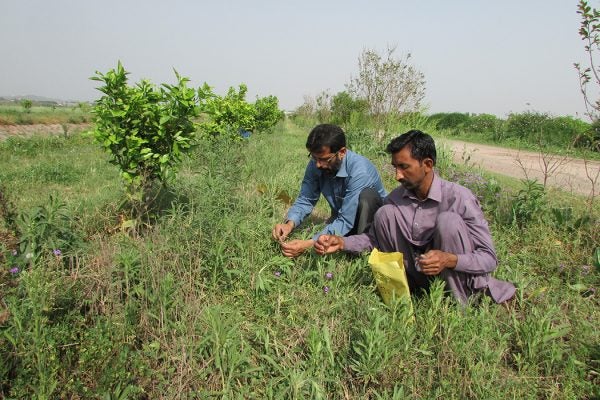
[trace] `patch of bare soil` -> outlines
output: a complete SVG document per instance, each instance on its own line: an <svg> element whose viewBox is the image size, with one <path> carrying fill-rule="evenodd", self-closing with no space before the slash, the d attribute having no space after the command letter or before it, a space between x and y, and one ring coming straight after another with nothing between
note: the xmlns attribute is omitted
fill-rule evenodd
<svg viewBox="0 0 600 400"><path fill-rule="evenodd" d="M0 125L0 140L4 140L11 136L24 137L30 137L36 135L64 135L66 130L67 134L77 133L91 128L92 124L87 123L85 124L41 124L19 125Z"/></svg>
<svg viewBox="0 0 600 400"><path fill-rule="evenodd" d="M571 193L589 196L594 187L597 196L600 191L600 162L546 154L542 152L534 152L515 150L486 145L443 139L439 139L440 143L445 144L452 150L455 162L478 166L485 170L503 175L521 179L536 179L541 183L545 182L549 186L561 189Z"/></svg>

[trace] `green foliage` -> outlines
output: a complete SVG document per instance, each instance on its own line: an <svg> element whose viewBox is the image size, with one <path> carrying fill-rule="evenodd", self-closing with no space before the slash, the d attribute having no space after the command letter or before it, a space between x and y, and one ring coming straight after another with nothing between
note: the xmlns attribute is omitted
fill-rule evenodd
<svg viewBox="0 0 600 400"><path fill-rule="evenodd" d="M222 97L214 93L209 85L205 83L198 91L198 96L200 100L200 112L206 117L198 126L204 137L213 138L224 135L233 138L239 139L242 131L265 131L273 127L284 117L283 112L279 110L277 97L269 96L257 99L254 105L246 101L247 88L246 84L240 84L238 90L231 87L226 95Z"/></svg>
<svg viewBox="0 0 600 400"><path fill-rule="evenodd" d="M543 185L534 180L523 180L522 182L525 187L520 189L512 201L512 217L513 223L522 228L531 222L542 217L547 204L546 199L546 193Z"/></svg>
<svg viewBox="0 0 600 400"><path fill-rule="evenodd" d="M546 113L528 111L523 113L512 113L505 119L501 119L493 115L487 114L452 113L440 113L432 114L429 118L429 122L433 124L437 130L445 131L453 135L469 138L476 140L491 141L498 143L515 143L522 147L527 144L534 149L550 146L563 150L573 147L597 151L597 133L589 123L569 116L552 117Z"/></svg>
<svg viewBox="0 0 600 400"><path fill-rule="evenodd" d="M31 112L32 105L32 101L27 99L24 99L20 101L21 105L26 112Z"/></svg>
<svg viewBox="0 0 600 400"><path fill-rule="evenodd" d="M183 161L172 188L176 196L145 236L129 236L116 227L113 214L119 199L99 148L83 138L23 139L0 143L0 178L11 172L8 189L18 211L34 197L44 197L57 189L52 185L33 185L26 175L17 173L39 157L80 163L79 154L87 161L87 180L57 187L86 237L85 247L75 242L70 263L44 252L34 267L13 275L4 264L0 270L0 360L0 398L92 398L115 399L178 398L280 399L529 398L593 398L599 394L597 343L599 274L592 269L597 243L593 222L577 225L584 209L577 198L568 196L567 204L573 211L559 211L564 230L545 209L564 208L550 192L537 216L517 232L510 218L504 224L493 217L491 227L500 263L496 276L516 283L517 296L509 307L497 306L485 296L462 307L445 294L443 281L434 279L428 293L413 293L414 318L400 302L386 306L379 298L365 257L338 255L321 257L308 253L294 260L283 257L267 232L282 218L289 204L281 193L294 197L306 163L304 147L307 132L287 121L280 135L258 135L251 141L232 141L222 136L201 141ZM496 182L461 172L456 175L483 197L495 197ZM307 238L327 218L327 205L320 201L313 219L293 233L293 238ZM516 194L503 185L501 208L512 204ZM374 150L372 158L377 165L389 164L389 157ZM10 267L21 258L9 254L3 258ZM87 185L105 194L100 198ZM88 208L79 207L85 201L93 202ZM594 240L583 240L581 231Z"/></svg>
<svg viewBox="0 0 600 400"><path fill-rule="evenodd" d="M274 96L265 96L267 97L258 98L254 104L255 110L256 130L261 131L266 131L272 128L280 121L284 119L285 115L279 108L278 99Z"/></svg>
<svg viewBox="0 0 600 400"><path fill-rule="evenodd" d="M198 90L198 96L200 100L200 111L209 117L207 120L200 123L199 128L205 137L215 137L221 135L227 135L231 137L236 137L239 129L250 131L254 130L256 126L255 117L255 108L245 100L247 89L246 84L241 84L236 92L234 87L229 88L228 93L223 97L216 95L206 83Z"/></svg>
<svg viewBox="0 0 600 400"><path fill-rule="evenodd" d="M85 123L91 122L91 117L89 107L84 107L64 106L56 107L56 105L44 105L36 102L29 108L24 110L23 106L18 107L14 105L0 105L0 125L18 125L41 124Z"/></svg>
<svg viewBox="0 0 600 400"><path fill-rule="evenodd" d="M48 256L55 252L59 255L69 250L77 239L73 229L71 218L67 212L65 203L50 195L49 203L35 208L31 212L20 214L18 221L18 229L21 234L19 244L20 254L23 255L25 263L33 265L44 255Z"/></svg>
<svg viewBox="0 0 600 400"><path fill-rule="evenodd" d="M92 79L105 84L97 89L105 94L96 101L93 111L95 115L96 128L94 134L97 141L111 156L110 162L118 166L129 193L139 201L143 201L155 181L159 181L164 184L171 178L181 160L183 154L190 150L195 132L195 127L192 119L197 113L196 108L197 98L194 90L187 87L188 80L175 73L178 81L175 85L163 84L158 89L145 79L132 87L127 84L127 73L119 61L117 68L103 74L99 72Z"/></svg>
<svg viewBox="0 0 600 400"><path fill-rule="evenodd" d="M346 91L338 92L332 99L331 104L331 123L347 127L351 127L355 129L360 128L365 123L369 108L368 103L366 100L354 98Z"/></svg>
<svg viewBox="0 0 600 400"><path fill-rule="evenodd" d="M488 114L474 114L469 116L469 120L465 124L465 130L472 132L476 132L490 137L495 138L501 130L503 126L503 121L494 115Z"/></svg>
<svg viewBox="0 0 600 400"><path fill-rule="evenodd" d="M447 129L450 130L456 130L460 128L469 121L469 114L456 112L454 113L440 113L431 115L430 118L435 124L436 129L441 130Z"/></svg>

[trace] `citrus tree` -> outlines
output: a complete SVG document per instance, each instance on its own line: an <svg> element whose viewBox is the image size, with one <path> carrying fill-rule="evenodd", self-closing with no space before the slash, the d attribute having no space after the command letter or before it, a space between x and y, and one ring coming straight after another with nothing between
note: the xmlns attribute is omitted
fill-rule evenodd
<svg viewBox="0 0 600 400"><path fill-rule="evenodd" d="M222 97L214 93L209 85L205 83L202 87L198 89L198 94L200 101L200 111L205 117L199 126L202 134L208 137L215 137L221 135L229 135L233 137L238 137L239 130L251 131L255 129L255 108L245 100L248 87L244 84L240 84L238 90L232 87L228 89L228 93Z"/></svg>
<svg viewBox="0 0 600 400"><path fill-rule="evenodd" d="M157 87L147 80L142 80L134 86L128 86L127 73L119 61L117 68L104 73L97 72L91 79L104 83L98 89L104 95L95 102L93 109L96 126L94 133L95 140L110 154L110 162L117 166L132 201L145 204L152 200L150 192L157 181L164 185L174 175L184 153L190 150L195 133L193 118L197 116L197 96L195 90L187 87L188 79L180 76L176 71L177 83L173 85L165 84Z"/></svg>
<svg viewBox="0 0 600 400"><path fill-rule="evenodd" d="M284 112L279 109L278 98L272 95L256 99L254 104L255 112L255 126L258 131L265 131L271 128L284 118Z"/></svg>

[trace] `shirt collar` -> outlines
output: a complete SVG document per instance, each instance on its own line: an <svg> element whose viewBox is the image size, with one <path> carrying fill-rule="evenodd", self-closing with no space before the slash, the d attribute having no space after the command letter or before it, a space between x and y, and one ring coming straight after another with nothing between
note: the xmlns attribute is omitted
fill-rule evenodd
<svg viewBox="0 0 600 400"><path fill-rule="evenodd" d="M336 177L344 178L348 177L347 166L348 159L351 152L350 150L347 150L345 155L341 162L340 167L336 175Z"/></svg>
<svg viewBox="0 0 600 400"><path fill-rule="evenodd" d="M430 199L439 203L442 199L442 193L441 180L435 172L434 173L432 182L427 198L423 202ZM403 197L408 197L413 198L418 200L416 196L413 192L408 190L404 190Z"/></svg>

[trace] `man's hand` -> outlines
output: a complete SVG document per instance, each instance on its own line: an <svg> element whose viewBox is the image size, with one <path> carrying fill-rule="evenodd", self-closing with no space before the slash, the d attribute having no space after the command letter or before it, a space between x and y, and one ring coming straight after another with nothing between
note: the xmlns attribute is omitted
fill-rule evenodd
<svg viewBox="0 0 600 400"><path fill-rule="evenodd" d="M315 244L315 252L321 255L329 254L334 253L343 249L344 247L344 241L342 237L333 235L321 235Z"/></svg>
<svg viewBox="0 0 600 400"><path fill-rule="evenodd" d="M272 231L272 236L274 240L281 242L287 239L288 236L293 229L294 227L294 222L290 220L283 224L276 224Z"/></svg>
<svg viewBox="0 0 600 400"><path fill-rule="evenodd" d="M416 260L419 264L421 268L421 272L426 275L439 275L444 269L448 268L453 269L456 265L458 258L455 254L445 252L438 250L430 250L422 255Z"/></svg>
<svg viewBox="0 0 600 400"><path fill-rule="evenodd" d="M281 242L281 246L283 255L291 258L296 257L303 253L306 250L310 248L314 245L314 240L294 240L287 242Z"/></svg>

